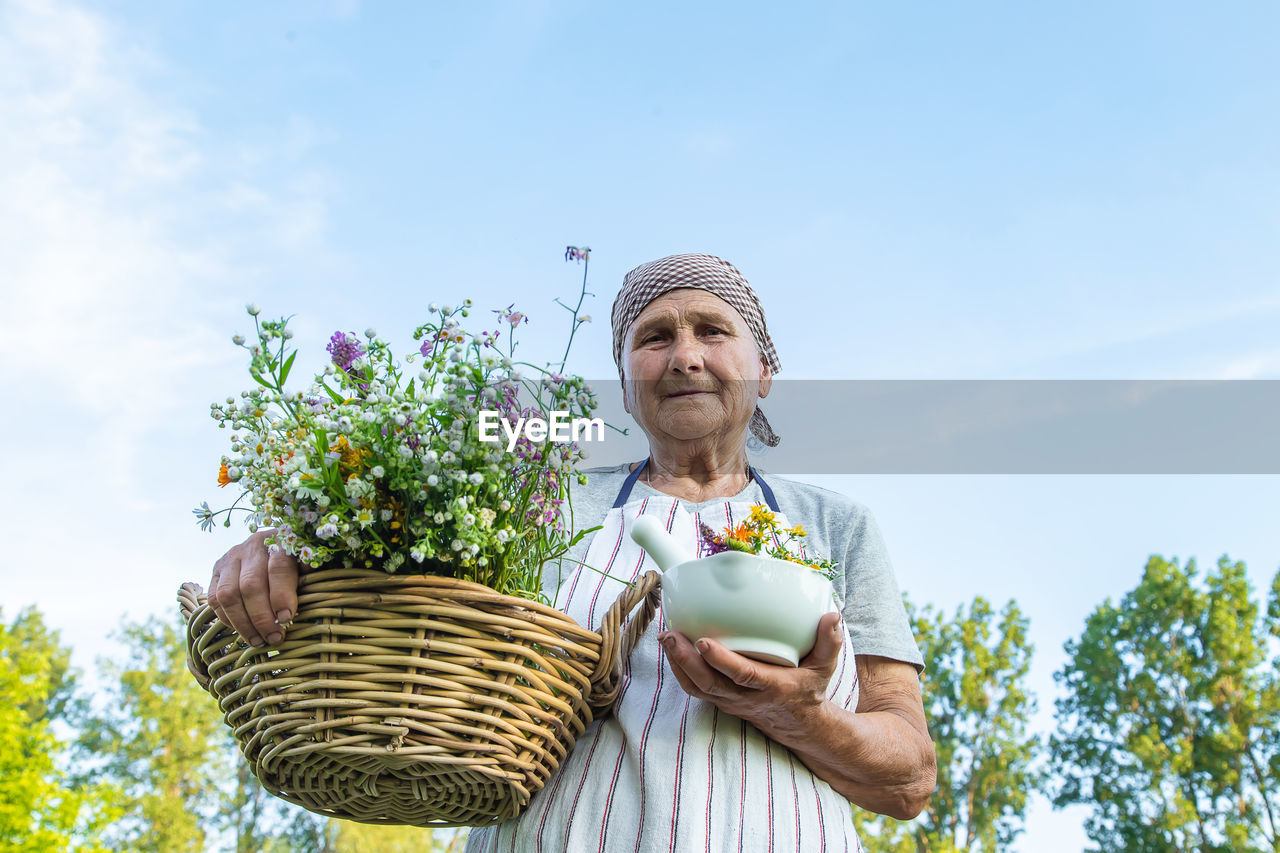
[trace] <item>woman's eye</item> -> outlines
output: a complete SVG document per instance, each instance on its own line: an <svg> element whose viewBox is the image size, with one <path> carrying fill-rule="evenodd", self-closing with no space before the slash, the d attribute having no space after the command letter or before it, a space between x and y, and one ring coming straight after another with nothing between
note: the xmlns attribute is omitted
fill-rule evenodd
<svg viewBox="0 0 1280 853"><path fill-rule="evenodd" d="M724 335L724 330L714 327L708 327L705 334L714 335Z"/></svg>

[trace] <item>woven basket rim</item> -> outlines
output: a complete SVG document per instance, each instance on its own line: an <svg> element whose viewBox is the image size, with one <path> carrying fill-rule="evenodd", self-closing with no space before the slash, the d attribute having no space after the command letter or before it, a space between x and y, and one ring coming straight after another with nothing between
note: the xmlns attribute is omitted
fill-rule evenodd
<svg viewBox="0 0 1280 853"><path fill-rule="evenodd" d="M299 571L299 596L304 585L341 579L347 577L374 580L408 588L432 588L454 592L469 592L472 600L495 604L507 604L532 610L557 621L569 623L579 631L599 637L599 633L583 626L562 611L540 601L499 592L486 585L452 577L413 572L388 572L375 568L345 565Z"/></svg>

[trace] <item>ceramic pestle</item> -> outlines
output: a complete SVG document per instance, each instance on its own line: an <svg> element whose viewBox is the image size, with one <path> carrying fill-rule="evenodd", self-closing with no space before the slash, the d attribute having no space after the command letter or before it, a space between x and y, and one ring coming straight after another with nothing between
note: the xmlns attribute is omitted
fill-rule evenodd
<svg viewBox="0 0 1280 853"><path fill-rule="evenodd" d="M658 565L661 570L665 572L678 564L694 559L695 555L688 553L657 519L649 516L640 516L634 522L630 531L630 536Z"/></svg>

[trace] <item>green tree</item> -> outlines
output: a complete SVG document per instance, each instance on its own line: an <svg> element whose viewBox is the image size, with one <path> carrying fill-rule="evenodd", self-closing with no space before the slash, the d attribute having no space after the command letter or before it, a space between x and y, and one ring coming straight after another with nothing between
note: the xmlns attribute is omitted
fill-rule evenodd
<svg viewBox="0 0 1280 853"><path fill-rule="evenodd" d="M290 819L285 821L281 831L276 836L281 850L286 850L292 853L338 853L335 845L342 821L319 816L300 808L296 808Z"/></svg>
<svg viewBox="0 0 1280 853"><path fill-rule="evenodd" d="M39 661L44 683L40 696L29 701L23 709L31 719L43 719L50 722L63 719L71 707L75 691L75 674L70 664L71 648L62 645L58 632L47 627L40 612L35 607L27 607L20 612L8 629L16 648L20 649L23 656Z"/></svg>
<svg viewBox="0 0 1280 853"><path fill-rule="evenodd" d="M108 834L108 843L133 850L172 853L213 849L211 830L215 827L227 780L227 745L217 704L197 685L185 668L184 648L177 624L152 618L140 623L126 623L119 634L126 650L122 660L101 660L99 669L107 686L103 700L84 723L78 751L92 778L116 788L124 815Z"/></svg>
<svg viewBox="0 0 1280 853"><path fill-rule="evenodd" d="M1045 787L1044 775L1034 767L1040 751L1039 739L1027 732L1037 702L1024 686L1034 649L1026 638L1029 621L1011 600L998 615L986 600L978 596L967 609L962 605L951 619L929 606L919 610L908 604L913 630L927 665L921 679L924 702L938 761L938 787L923 815L909 823L854 813L865 848L876 853L898 853L999 850L1009 845L1021 830L1029 795Z"/></svg>
<svg viewBox="0 0 1280 853"><path fill-rule="evenodd" d="M338 826L334 848L335 853L451 853L462 850L465 845L467 830L431 830L414 827L386 825L372 825L346 821L333 821Z"/></svg>
<svg viewBox="0 0 1280 853"><path fill-rule="evenodd" d="M293 853L456 853L465 847L468 829L433 829L396 825L373 825L344 820L322 818L300 810L294 821L277 837L277 847L267 846L262 849L269 851L289 851Z"/></svg>
<svg viewBox="0 0 1280 853"><path fill-rule="evenodd" d="M1275 658L1269 660L1268 637L1280 637L1280 573L1272 586L1270 606L1260 617L1243 564L1223 558L1200 584L1193 559L1184 566L1152 555L1138 585L1116 605L1107 600L1088 617L1081 637L1065 644L1069 661L1056 676L1068 694L1057 702L1058 732L1051 740L1054 765L1062 776L1055 804L1087 804L1094 809L1085 826L1090 838L1104 850L1149 851L1280 851L1280 686Z"/></svg>
<svg viewBox="0 0 1280 853"><path fill-rule="evenodd" d="M89 792L73 790L56 760L66 747L53 732L53 722L66 708L74 689L74 674L69 665L70 653L34 608L24 609L10 626L0 621L0 851L97 850L96 845L84 839L96 829L97 820L111 817L96 811Z"/></svg>
<svg viewBox="0 0 1280 853"><path fill-rule="evenodd" d="M225 736L221 750L224 755L233 757L233 784L224 796L219 813L212 820L210 825L227 833L234 853L342 853L338 844L342 822L318 815L275 797L262 787L239 752L228 730L222 729ZM223 764L219 761L210 771L220 773ZM425 852L431 848L421 847Z"/></svg>
<svg viewBox="0 0 1280 853"><path fill-rule="evenodd" d="M232 769L228 776L231 784L222 797L219 811L211 821L211 825L229 832L235 853L332 853L331 843L332 832L325 833L326 819L277 798L262 787L239 752L226 728L221 730L220 754L210 765L209 772L222 776L228 759Z"/></svg>

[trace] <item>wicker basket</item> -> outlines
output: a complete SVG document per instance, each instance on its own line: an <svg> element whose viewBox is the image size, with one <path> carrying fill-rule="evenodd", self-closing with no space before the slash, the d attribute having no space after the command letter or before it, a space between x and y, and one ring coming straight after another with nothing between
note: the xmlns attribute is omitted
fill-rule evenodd
<svg viewBox="0 0 1280 853"><path fill-rule="evenodd" d="M214 615L197 584L183 584L178 596L187 624L188 667L218 702L248 763L263 786L277 796L323 815L365 822L434 826L483 826L516 817L556 769L595 715L609 712L620 690L623 664L657 609L659 577L649 572L611 606L597 634L549 607L455 579L344 568L303 573L299 581L298 611L282 644L252 649ZM640 610L624 627L623 620L638 606Z"/></svg>

